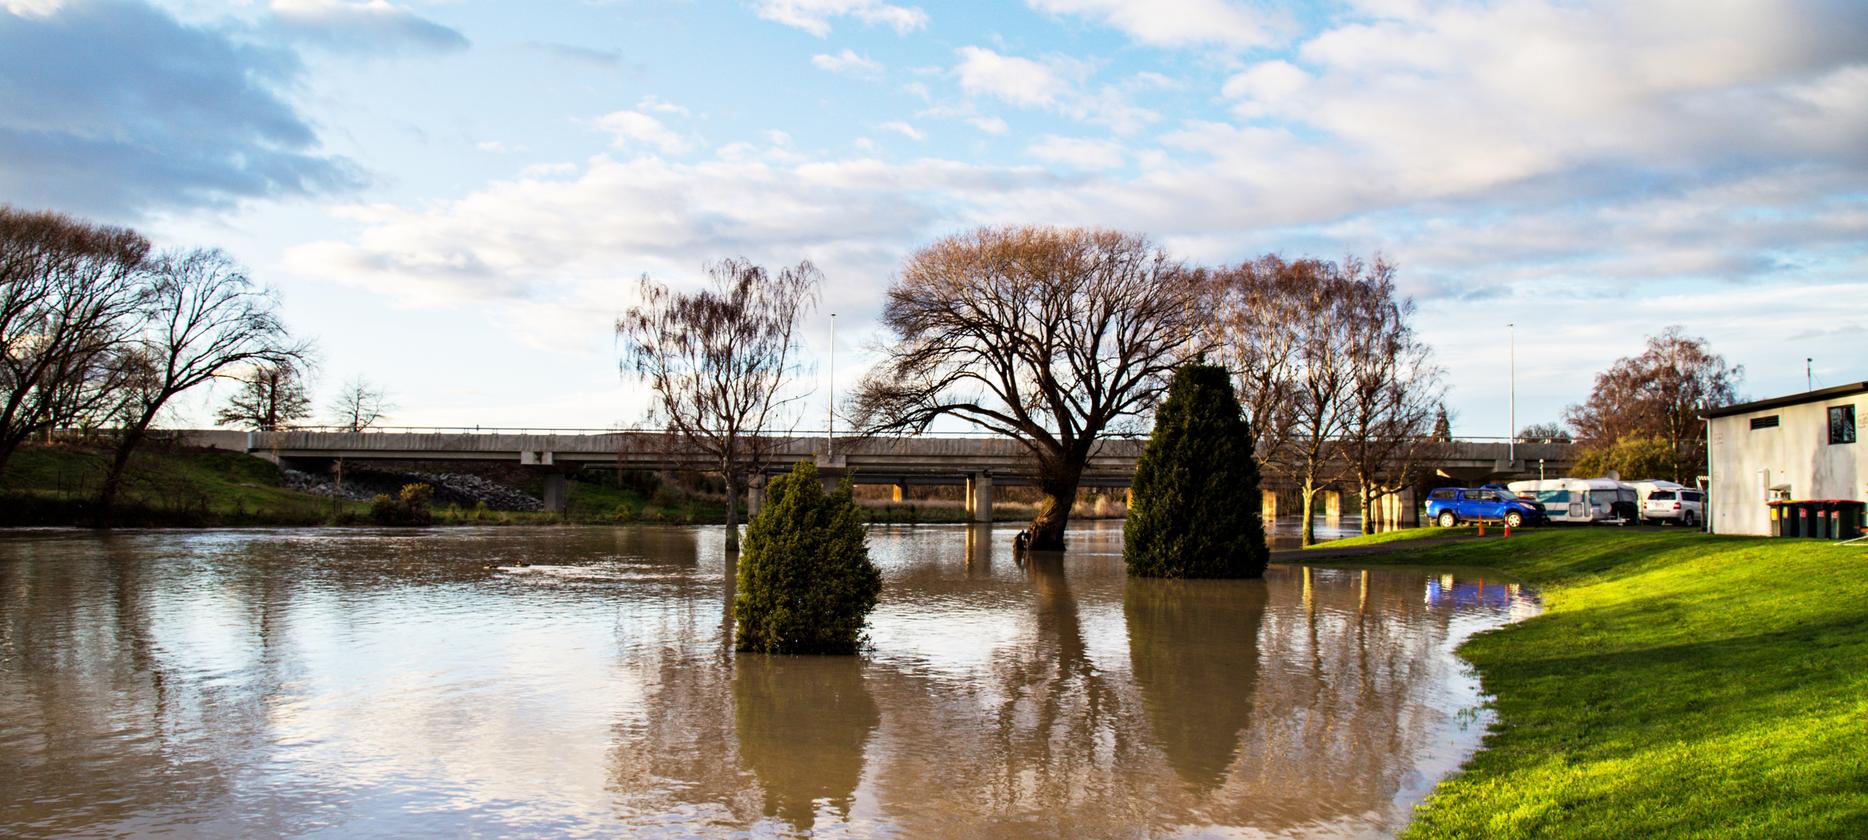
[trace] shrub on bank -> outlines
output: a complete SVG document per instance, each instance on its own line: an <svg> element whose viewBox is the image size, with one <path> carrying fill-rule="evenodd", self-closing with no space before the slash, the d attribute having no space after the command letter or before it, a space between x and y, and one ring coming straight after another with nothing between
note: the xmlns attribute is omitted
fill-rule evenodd
<svg viewBox="0 0 1868 840"><path fill-rule="evenodd" d="M427 526L433 523L432 503L433 487L424 483L411 483L402 486L397 497L380 494L373 498L370 510L370 518L375 524L393 526Z"/></svg>
<svg viewBox="0 0 1868 840"><path fill-rule="evenodd" d="M874 609L881 587L880 572L868 556L862 516L847 482L834 491L824 491L814 465L802 461L788 474L775 477L768 483L764 508L750 520L738 565L737 592L734 604L737 649L746 652L830 654L850 654L860 645L868 614Z"/></svg>
<svg viewBox="0 0 1868 840"><path fill-rule="evenodd" d="M1269 559L1260 512L1262 500L1251 435L1225 368L1197 362L1182 366L1175 375L1133 479L1131 504L1124 528L1124 558L1130 575L1141 577L1188 578L1261 578Z"/></svg>

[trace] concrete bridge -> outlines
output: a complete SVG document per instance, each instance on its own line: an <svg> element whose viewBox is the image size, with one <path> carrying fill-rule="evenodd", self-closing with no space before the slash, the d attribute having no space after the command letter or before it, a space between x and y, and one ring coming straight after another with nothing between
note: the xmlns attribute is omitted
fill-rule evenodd
<svg viewBox="0 0 1868 840"><path fill-rule="evenodd" d="M316 473L332 461L473 461L514 463L539 469L544 477L547 508L563 510L566 475L584 467L653 470L706 470L708 459L662 432L586 430L479 430L456 428L388 428L359 432L296 430L278 432L190 431L176 433L184 443L245 452ZM1031 484L1036 477L1034 460L1019 442L999 437L922 436L830 439L820 433L769 438L768 473L783 472L802 459L814 462L829 482L848 476L856 483L894 485L897 501L909 484L965 485L966 508L976 520L990 521L994 484ZM1549 474L1562 475L1574 463L1571 443L1518 443L1514 453L1505 440L1442 442L1421 467L1465 483ZM1088 462L1082 484L1091 487L1128 487L1145 441L1131 437L1102 440ZM1375 511L1379 517L1406 524L1415 508L1411 489L1390 499L1391 511ZM763 477L755 477L748 502L756 510L762 493ZM1276 516L1277 480L1267 491L1267 515ZM1340 510L1340 494L1325 497L1324 511Z"/></svg>

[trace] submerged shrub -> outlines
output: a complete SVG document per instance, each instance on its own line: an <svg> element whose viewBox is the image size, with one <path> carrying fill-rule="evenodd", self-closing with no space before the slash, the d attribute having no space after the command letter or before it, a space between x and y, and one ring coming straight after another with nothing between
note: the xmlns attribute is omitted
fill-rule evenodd
<svg viewBox="0 0 1868 840"><path fill-rule="evenodd" d="M788 474L775 477L768 483L764 508L750 520L738 565L737 592L734 604L737 649L745 652L835 654L854 653L861 641L868 614L874 609L881 587L880 572L868 556L862 517L847 482L834 491L824 491L814 465L802 461Z"/></svg>
<svg viewBox="0 0 1868 840"><path fill-rule="evenodd" d="M1260 480L1250 433L1225 368L1196 362L1182 366L1176 373L1134 477L1131 504L1125 526L1124 558L1130 575L1142 577L1189 578L1261 578L1269 559L1262 520Z"/></svg>

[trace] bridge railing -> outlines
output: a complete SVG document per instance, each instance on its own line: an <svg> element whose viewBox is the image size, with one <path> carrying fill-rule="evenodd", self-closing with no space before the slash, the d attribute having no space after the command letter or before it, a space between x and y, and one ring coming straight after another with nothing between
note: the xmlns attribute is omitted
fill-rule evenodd
<svg viewBox="0 0 1868 840"><path fill-rule="evenodd" d="M624 434L658 434L666 432L666 428L657 426L565 427L494 425L455 426L423 425L372 426L361 430L335 425L295 425L279 431L287 432L393 434L601 435ZM981 439L1010 439L995 432L976 430L931 430L925 433L906 437ZM1488 443L1503 444L1515 440L1508 436L1455 435L1444 443ZM769 437L824 438L831 433L823 429L772 430ZM1516 442L1522 444L1570 444L1574 441L1549 438L1529 439L1517 438ZM1146 432L1128 434L1104 434L1105 439L1141 439L1147 436ZM837 430L834 435L839 439L862 437L848 430ZM1347 436L1333 436L1330 440L1336 442L1349 441Z"/></svg>

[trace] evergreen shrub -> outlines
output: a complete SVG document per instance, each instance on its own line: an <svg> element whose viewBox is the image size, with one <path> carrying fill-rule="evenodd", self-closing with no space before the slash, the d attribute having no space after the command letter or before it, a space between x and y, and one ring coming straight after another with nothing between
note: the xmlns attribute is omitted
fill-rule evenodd
<svg viewBox="0 0 1868 840"><path fill-rule="evenodd" d="M862 515L846 482L834 491L824 491L814 465L803 461L788 474L775 477L768 483L764 507L749 523L738 566L735 608L737 649L743 652L828 654L853 654L864 639L863 629L881 590L881 575L868 556Z"/></svg>
<svg viewBox="0 0 1868 840"><path fill-rule="evenodd" d="M1166 578L1261 578L1269 559L1260 513L1262 501L1259 475L1251 435L1225 368L1196 362L1178 369L1157 415L1154 430L1138 464L1132 487L1132 499L1125 527L1124 559L1131 576Z"/></svg>

